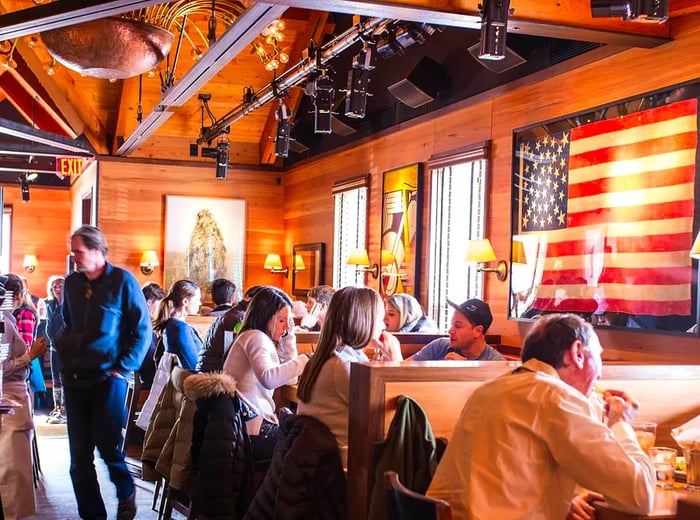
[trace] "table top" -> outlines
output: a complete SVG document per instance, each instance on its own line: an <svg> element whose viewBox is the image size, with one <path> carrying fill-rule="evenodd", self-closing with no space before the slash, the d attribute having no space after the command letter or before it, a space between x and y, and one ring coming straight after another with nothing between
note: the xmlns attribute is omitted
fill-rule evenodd
<svg viewBox="0 0 700 520"><path fill-rule="evenodd" d="M679 498L689 498L695 500L700 500L700 492L685 490L684 483L676 482L674 489L664 489L656 488L653 511L648 515L637 515L618 511L613 509L605 502L594 502L597 520L626 520L649 519L675 519L676 515L676 503Z"/></svg>

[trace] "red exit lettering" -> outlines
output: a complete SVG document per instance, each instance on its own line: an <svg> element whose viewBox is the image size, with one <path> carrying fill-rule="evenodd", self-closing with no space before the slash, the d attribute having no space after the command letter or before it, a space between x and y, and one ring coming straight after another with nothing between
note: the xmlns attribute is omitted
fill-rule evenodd
<svg viewBox="0 0 700 520"><path fill-rule="evenodd" d="M82 158L58 158L56 165L57 167L57 173L65 176L69 176L78 175L82 172L83 160Z"/></svg>

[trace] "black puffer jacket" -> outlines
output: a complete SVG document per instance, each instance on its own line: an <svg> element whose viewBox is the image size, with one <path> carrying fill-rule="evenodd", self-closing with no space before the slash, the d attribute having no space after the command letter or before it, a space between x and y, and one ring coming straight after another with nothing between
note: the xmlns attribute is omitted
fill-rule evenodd
<svg viewBox="0 0 700 520"><path fill-rule="evenodd" d="M192 498L194 508L209 520L234 520L241 519L251 499L253 466L250 443L244 423L253 414L237 395L235 381L228 375L220 373L190 375L185 384L185 393L187 397L196 401L196 409L193 421L192 456L194 475Z"/></svg>
<svg viewBox="0 0 700 520"><path fill-rule="evenodd" d="M269 469L244 518L248 520L342 520L347 517L346 504L347 484L336 439L325 425L312 417L291 415L283 420L280 426L272 460Z"/></svg>

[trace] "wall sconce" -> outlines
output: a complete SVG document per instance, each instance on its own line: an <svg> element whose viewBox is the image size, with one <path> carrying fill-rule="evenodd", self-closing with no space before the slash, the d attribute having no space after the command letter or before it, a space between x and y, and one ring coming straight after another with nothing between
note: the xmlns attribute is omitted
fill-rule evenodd
<svg viewBox="0 0 700 520"><path fill-rule="evenodd" d="M33 273L38 265L37 259L35 255L25 255L23 261L23 266L24 270L28 273Z"/></svg>
<svg viewBox="0 0 700 520"><path fill-rule="evenodd" d="M155 268L159 266L159 260L157 254L154 250L147 250L142 253L140 264L140 268L141 272L145 275L149 275L153 273Z"/></svg>
<svg viewBox="0 0 700 520"><path fill-rule="evenodd" d="M375 279L379 277L379 267L378 263L370 264L367 250L364 248L358 248L351 251L347 261L347 265L356 265L356 272L365 272L370 274Z"/></svg>
<svg viewBox="0 0 700 520"><path fill-rule="evenodd" d="M294 271L298 272L299 271L303 270L306 268L305 264L301 255L297 254L294 258Z"/></svg>
<svg viewBox="0 0 700 520"><path fill-rule="evenodd" d="M524 244L521 240L513 240L512 245L512 263L524 264L525 266L527 263L527 258L525 249Z"/></svg>
<svg viewBox="0 0 700 520"><path fill-rule="evenodd" d="M274 274L282 274L286 279L289 275L289 267L283 267L282 264L280 255L276 254L267 254L264 264L264 268L270 270Z"/></svg>
<svg viewBox="0 0 700 520"><path fill-rule="evenodd" d="M477 263L481 264L496 261L497 259L489 239L478 239L474 240L468 240L467 245L466 262L471 263ZM503 260L499 260L496 268L477 266L477 271L486 272L495 272L499 281L505 281L508 271L507 263Z"/></svg>

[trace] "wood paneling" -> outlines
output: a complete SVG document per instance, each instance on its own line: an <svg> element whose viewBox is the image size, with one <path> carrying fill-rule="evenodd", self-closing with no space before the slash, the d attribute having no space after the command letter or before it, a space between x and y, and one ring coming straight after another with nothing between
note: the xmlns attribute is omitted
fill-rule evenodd
<svg viewBox="0 0 700 520"><path fill-rule="evenodd" d="M277 181L279 174L273 173L229 168L227 180L216 180L213 166L194 164L190 166L157 165L149 162L104 160L99 163L98 186L98 225L105 233L109 242L111 261L135 274L141 284L151 280L163 284L163 273L160 267L150 276L143 275L138 267L141 252L146 249L157 250L162 263L164 248L166 195L244 199L246 203L246 224L244 285L265 284L274 285L291 292L291 281L278 275L272 275L262 267L266 253L282 250L284 213L283 202L285 194L283 185Z"/></svg>
<svg viewBox="0 0 700 520"><path fill-rule="evenodd" d="M32 294L42 298L46 296L46 284L51 275L64 275L66 270L66 256L68 252L67 240L70 229L71 202L69 190L65 189L30 187L30 202L22 203L19 185L4 185L4 204L12 206L12 225L10 271L26 277ZM24 254L35 254L39 263L34 273L26 273L22 266Z"/></svg>

